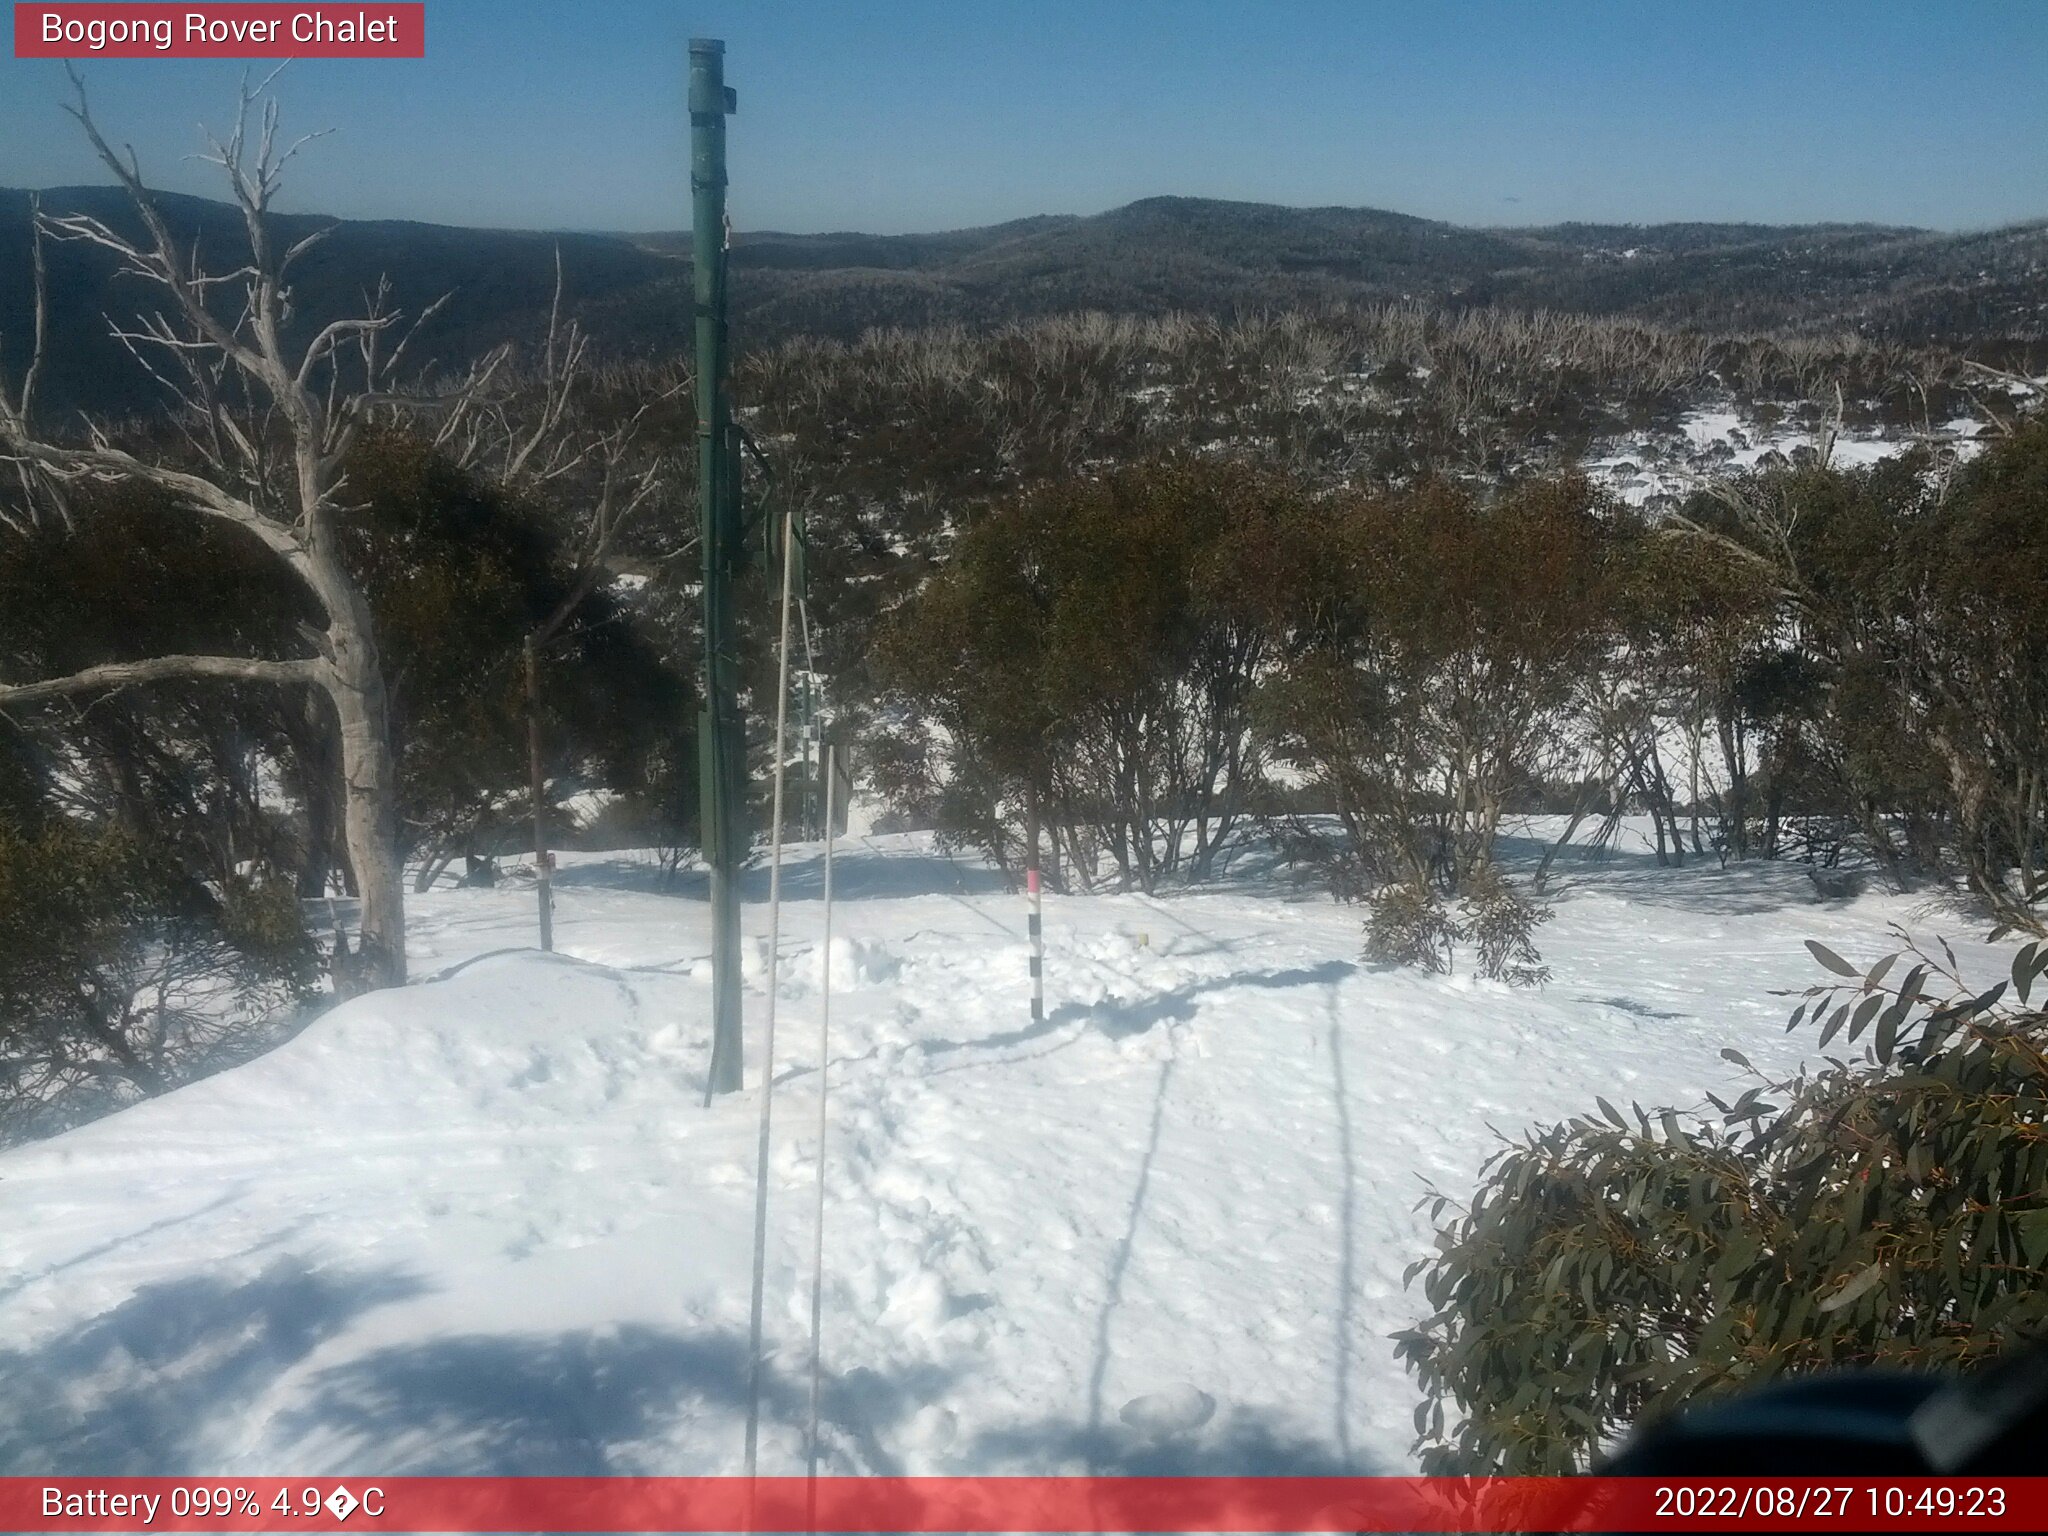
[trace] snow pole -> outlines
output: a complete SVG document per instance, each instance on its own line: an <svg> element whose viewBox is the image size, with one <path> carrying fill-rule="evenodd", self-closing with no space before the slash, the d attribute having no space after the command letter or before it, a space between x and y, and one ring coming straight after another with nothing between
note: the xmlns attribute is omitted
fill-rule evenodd
<svg viewBox="0 0 2048 1536"><path fill-rule="evenodd" d="M810 1383L808 1428L807 1531L816 1531L816 1485L820 1456L819 1438L822 1362L821 1356L826 1144L828 1129L828 1094L832 918L836 753L835 744L826 742L823 755L824 869L823 894L823 937L818 1065L817 1165L815 1189L813 1265L811 1293Z"/></svg>
<svg viewBox="0 0 2048 1536"><path fill-rule="evenodd" d="M795 553L792 513L784 502L777 697L771 822L770 907L766 1004L760 1073L761 1084L750 1319L749 1387L745 1442L745 1472L750 1484L750 1525L752 1488L757 1471L765 1275L765 1253L779 961L779 906L782 857L792 582Z"/></svg>
<svg viewBox="0 0 2048 1536"><path fill-rule="evenodd" d="M738 1091L743 1082L739 899L741 867L746 854L744 724L740 709L738 639L732 600L732 578L746 560L740 525L738 436L727 391L726 255L727 251L725 117L736 109L735 94L723 84L723 42L699 37L689 43L695 369L703 619L706 659L704 704L699 716L700 840L710 879L713 985L712 1054L705 1095Z"/></svg>
<svg viewBox="0 0 2048 1536"><path fill-rule="evenodd" d="M814 776L814 747L818 737L813 698L811 673L807 668L800 678L801 699L798 730L801 759L799 790L801 802L798 818L801 840L809 840L818 834L814 831L817 800Z"/></svg>
<svg viewBox="0 0 2048 1536"><path fill-rule="evenodd" d="M1027 922L1031 951L1029 964L1032 989L1031 1014L1033 1025L1043 1024L1044 1016L1043 972L1044 952L1042 929L1042 897L1039 858L1039 830L1036 788L1027 790L1026 880L1029 909Z"/></svg>
<svg viewBox="0 0 2048 1536"><path fill-rule="evenodd" d="M545 821L546 811L545 784L540 735L540 711L536 636L528 633L523 642L524 684L532 823L538 906L540 948L546 953L553 950L553 907L551 886L552 856L547 845Z"/></svg>

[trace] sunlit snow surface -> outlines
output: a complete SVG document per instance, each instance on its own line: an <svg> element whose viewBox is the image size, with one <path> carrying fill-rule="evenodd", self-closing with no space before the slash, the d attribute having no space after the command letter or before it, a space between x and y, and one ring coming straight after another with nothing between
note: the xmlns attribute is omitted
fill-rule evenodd
<svg viewBox="0 0 2048 1536"><path fill-rule="evenodd" d="M1048 898L1048 1020L1029 1023L1025 906L987 870L934 853L922 837L883 837L844 848L836 916L824 1347L827 1467L870 1472L1405 1470L1415 1394L1386 1337L1424 1311L1400 1275L1428 1246L1423 1180L1462 1196L1496 1136L1609 1099L1691 1105L1743 1082L1719 1048L1734 1044L1768 1072L1792 1067L1812 1037L1783 1033L1787 1004L1768 992L1817 979L1802 938L1874 958L1888 921L1966 934L1960 918L1884 894L1821 905L1796 866L1658 868L1636 840L1603 866L1574 866L1541 945L1556 976L1540 993L1362 965L1358 914L1251 863L1202 893ZM628 855L565 860L552 959L533 952L530 890L449 890L413 899L415 986L336 1009L269 1057L56 1139L0 1154L0 1473L698 1473L740 1465L756 1093L702 1107L709 980L701 877L664 894L649 860ZM786 872L762 1470L801 1471L822 917L816 849L804 847ZM749 908L749 1045L757 1050L766 997L764 878Z"/></svg>
<svg viewBox="0 0 2048 1536"><path fill-rule="evenodd" d="M1680 419L1674 429L1638 432L1602 443L1583 463L1589 477L1632 505L1655 510L1675 504L1713 479L1816 452L1821 434L1815 425L1784 421L1765 426L1731 404L1697 407ZM1917 432L1904 428L1842 428L1830 442L1829 463L1837 469L1861 469L1904 452L1923 441L1944 447L1963 460L1982 450L1984 423L1962 416Z"/></svg>

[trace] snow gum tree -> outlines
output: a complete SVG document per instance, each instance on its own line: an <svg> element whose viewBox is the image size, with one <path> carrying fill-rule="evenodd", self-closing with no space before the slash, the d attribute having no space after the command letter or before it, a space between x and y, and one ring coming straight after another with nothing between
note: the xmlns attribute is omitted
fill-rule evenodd
<svg viewBox="0 0 2048 1536"><path fill-rule="evenodd" d="M1238 465L1155 461L1042 488L999 508L959 540L947 565L886 625L874 655L885 707L904 728L879 744L880 778L901 800L926 802L944 831L1006 863L1014 862L1020 813L1034 795L1067 866L1078 880L1091 878L1097 850L1107 849L1121 883L1152 891L1165 879L1205 877L1240 828L1259 774L1260 745L1252 730L1251 703L1295 584L1283 574L1308 497L1297 484Z"/></svg>
<svg viewBox="0 0 2048 1536"><path fill-rule="evenodd" d="M1897 883L1930 873L1959 882L1998 921L2039 933L2048 889L2048 802L2041 769L2048 756L2048 449L2048 417L2018 421L1973 462L1942 476L1916 455L1846 472L1815 465L1723 483L1676 519L1668 537L1739 568L1768 603L1761 629L1778 638L1777 671L1796 666L1802 684L1796 709L1753 688L1734 692L1731 702L1772 728L1783 752L1794 747L1820 768L1820 787L1860 828L1865 844ZM1731 796L1730 823L1765 812L1757 841L1770 842L1775 828L1768 796L1762 808ZM1752 666L1743 682L1772 681Z"/></svg>
<svg viewBox="0 0 2048 1536"><path fill-rule="evenodd" d="M1260 717L1274 754L1306 778L1318 808L1333 814L1339 834L1333 843L1306 822L1296 828L1295 845L1324 864L1338 894L1378 903L1370 947L1376 958L1444 969L1456 928L1439 908L1442 898L1461 899L1490 974L1537 979L1528 933L1541 915L1525 909L1494 868L1500 822L1518 793L1561 776L1589 679L1599 673L1617 645L1613 588L1637 530L1631 518L1602 505L1582 477L1521 482L1491 502L1444 481L1402 493L1357 493L1331 499L1320 520L1315 599L1261 694Z"/></svg>
<svg viewBox="0 0 2048 1536"><path fill-rule="evenodd" d="M432 307L402 330L381 289L362 315L331 320L295 346L290 277L294 266L322 238L319 231L279 250L268 219L284 166L304 142L280 147L276 105L245 86L232 132L210 144L242 216L248 249L229 271L207 271L196 249L179 243L145 185L133 151L121 155L101 136L75 73L73 115L132 203L134 234L84 214L37 219L37 334L20 382L0 390L0 456L15 470L14 524L70 515L67 488L91 482L139 482L252 541L311 599L319 620L300 628L298 655L168 654L108 660L61 676L0 681L0 708L139 685L204 679L312 690L331 711L340 752L342 834L361 897L355 953L337 943L335 983L342 995L405 981L405 911L397 827L398 779L385 674L370 603L344 558L345 462L360 431L380 414L412 404L396 392L407 344ZM92 244L115 255L123 277L151 284L162 305L114 335L173 395L176 442L119 444L105 427L54 435L36 418L36 379L44 359L44 237ZM437 400L445 425L462 417L470 396L459 389Z"/></svg>

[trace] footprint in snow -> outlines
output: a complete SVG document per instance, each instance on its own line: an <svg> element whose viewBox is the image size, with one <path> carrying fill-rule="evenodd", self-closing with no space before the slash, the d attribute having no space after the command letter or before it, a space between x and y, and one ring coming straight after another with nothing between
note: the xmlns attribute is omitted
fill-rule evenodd
<svg viewBox="0 0 2048 1536"><path fill-rule="evenodd" d="M1191 1431L1205 1424L1215 1412L1216 1402L1211 1395L1189 1384L1182 1384L1160 1392L1138 1396L1125 1403L1119 1414L1120 1420L1142 1434L1155 1438Z"/></svg>

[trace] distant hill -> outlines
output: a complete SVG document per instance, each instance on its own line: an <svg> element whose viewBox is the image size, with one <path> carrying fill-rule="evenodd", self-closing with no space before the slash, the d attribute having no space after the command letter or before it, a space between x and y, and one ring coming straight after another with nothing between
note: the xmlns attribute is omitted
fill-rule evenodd
<svg viewBox="0 0 2048 1536"><path fill-rule="evenodd" d="M1387 301L1561 309L1716 330L1856 331L1873 338L1966 346L1996 354L2048 338L2048 223L1959 235L1868 225L1769 226L1698 224L1471 229L1374 209L1309 208L1159 196L1091 217L1051 216L930 235L738 233L733 250L735 329L742 346L803 332L848 338L871 326L978 325L1072 310L1236 312L1251 308ZM495 231L390 221L341 221L296 273L296 313L302 326L359 310L362 294L387 275L398 307L414 312L444 291L455 295L422 340L426 354L457 364L502 339L531 337L544 321L559 244L577 311L610 355L659 355L689 344L688 235L628 236ZM146 410L154 388L105 333L105 315L130 316L147 285L114 277L110 258L85 246L52 251L52 347L43 396L50 409ZM29 315L28 192L0 190L0 336L10 360L21 357ZM160 202L175 227L229 264L243 241L234 209L207 200L164 194ZM126 229L132 218L114 188L55 188L41 195L51 212L88 211ZM294 215L279 220L287 239L334 220Z"/></svg>
<svg viewBox="0 0 2048 1536"><path fill-rule="evenodd" d="M364 297L388 276L395 306L412 314L452 289L451 301L418 343L422 356L461 363L511 334L523 334L544 323L554 281L554 251L559 242L579 299L592 304L627 291L646 289L674 268L672 261L617 238L490 231L397 221L339 221L317 216L283 215L275 221L285 243L330 224L334 231L293 268L294 321L305 335L336 316L363 313ZM129 321L140 306L157 307L159 299L145 280L117 275L114 256L95 246L73 242L47 247L51 294L50 336L42 398L47 409L116 412L154 408L162 395L108 332L107 316ZM0 189L0 341L14 376L26 347L31 316L29 193ZM229 269L248 252L239 210L223 203L172 194L157 194L165 218L182 238L198 241L203 263L211 270ZM52 214L90 213L129 237L139 237L138 221L119 188L71 187L43 191L42 206Z"/></svg>

